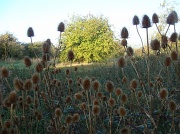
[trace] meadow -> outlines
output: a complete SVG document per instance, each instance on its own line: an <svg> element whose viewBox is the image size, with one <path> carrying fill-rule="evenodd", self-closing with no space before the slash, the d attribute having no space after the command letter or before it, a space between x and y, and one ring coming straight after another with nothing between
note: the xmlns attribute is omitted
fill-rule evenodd
<svg viewBox="0 0 180 134"><path fill-rule="evenodd" d="M122 39L121 44L124 50L125 55L99 63L73 65L74 54L72 50L68 51L67 56L69 60L66 67L56 65L56 58L49 57L51 43L47 39L42 46L42 58L33 60L26 56L23 60L17 61L0 62L0 116L0 134L12 133L17 134L31 133L46 134L109 134L142 134L167 134L169 133L176 134L180 133L180 107L179 103L180 89L180 62L178 49L179 47L177 33L172 33L171 37L167 40L166 34L161 36L161 40L155 39L149 43L147 38L147 49L142 48L142 54L136 56L133 48L127 45L128 31L124 27L121 32ZM176 20L176 16L173 11L167 18L167 24L175 26ZM142 22L143 28L147 30L150 26L149 19L145 15ZM64 24L60 23L58 30L60 33L64 31ZM34 36L32 29L28 29L28 38ZM137 16L133 18L133 24L138 25L138 19ZM155 17L153 23L158 22ZM174 47L168 46L170 42Z"/></svg>

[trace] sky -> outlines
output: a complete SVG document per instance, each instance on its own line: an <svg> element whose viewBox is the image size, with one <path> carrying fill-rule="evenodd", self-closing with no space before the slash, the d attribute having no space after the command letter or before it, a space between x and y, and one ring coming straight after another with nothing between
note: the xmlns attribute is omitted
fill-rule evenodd
<svg viewBox="0 0 180 134"><path fill-rule="evenodd" d="M120 32L123 27L127 28L129 32L129 36L128 43L129 44L135 47L140 47L140 41L138 36L136 32L135 26L132 25L132 19L135 14L139 17L140 21L144 14L147 14L151 18L152 14L156 12L157 14L159 11L160 4L164 0L0 0L0 34L3 34L7 32L12 33L16 38L17 36L18 41L26 43L30 42L30 40L27 36L27 28L32 27L35 35L33 38L33 42L40 41L44 41L49 38L55 46L58 42L59 33L57 29L59 23L62 22L68 23L73 15L79 15L83 16L89 14L89 13L95 15L95 16L102 15L108 19L113 31L118 39L120 39ZM176 0L175 11L177 8L180 17L180 2L176 2L179 0ZM140 28L139 26L141 35L142 35L144 41L145 29Z"/></svg>

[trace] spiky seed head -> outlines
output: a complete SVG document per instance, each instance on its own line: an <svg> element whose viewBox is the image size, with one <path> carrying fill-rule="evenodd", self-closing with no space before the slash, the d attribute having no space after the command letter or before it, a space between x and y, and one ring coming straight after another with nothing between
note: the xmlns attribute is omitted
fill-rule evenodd
<svg viewBox="0 0 180 134"><path fill-rule="evenodd" d="M82 95L81 93L76 93L75 92L74 97L76 100L81 100L83 96Z"/></svg>
<svg viewBox="0 0 180 134"><path fill-rule="evenodd" d="M73 82L72 78L69 78L68 80L68 84L71 85Z"/></svg>
<svg viewBox="0 0 180 134"><path fill-rule="evenodd" d="M27 90L31 90L33 86L32 80L31 79L27 79L24 84L24 89Z"/></svg>
<svg viewBox="0 0 180 134"><path fill-rule="evenodd" d="M98 93L97 91L97 97L101 99L102 99L103 95L103 93L99 91Z"/></svg>
<svg viewBox="0 0 180 134"><path fill-rule="evenodd" d="M161 40L162 44L161 42L161 47L164 49L167 47L168 39L166 35L162 35Z"/></svg>
<svg viewBox="0 0 180 134"><path fill-rule="evenodd" d="M139 99L140 98L141 98L143 93L141 92L143 91L138 91L137 95Z"/></svg>
<svg viewBox="0 0 180 134"><path fill-rule="evenodd" d="M66 76L70 75L70 70L68 69L67 68L65 72Z"/></svg>
<svg viewBox="0 0 180 134"><path fill-rule="evenodd" d="M156 13L154 13L152 17L152 22L155 23L159 23L159 19Z"/></svg>
<svg viewBox="0 0 180 134"><path fill-rule="evenodd" d="M63 22L60 22L58 26L58 29L57 30L61 32L64 32L65 28L65 26Z"/></svg>
<svg viewBox="0 0 180 134"><path fill-rule="evenodd" d="M173 33L172 33L170 37L170 41L175 42L177 42L178 36L179 35L175 32Z"/></svg>
<svg viewBox="0 0 180 134"><path fill-rule="evenodd" d="M146 15L144 15L142 21L142 28L147 28L151 27L151 23L149 17Z"/></svg>
<svg viewBox="0 0 180 134"><path fill-rule="evenodd" d="M118 109L116 108L114 108L113 113L115 115L119 114L118 113Z"/></svg>
<svg viewBox="0 0 180 134"><path fill-rule="evenodd" d="M178 60L178 55L177 51L171 51L171 59L175 61L176 60Z"/></svg>
<svg viewBox="0 0 180 134"><path fill-rule="evenodd" d="M55 117L57 118L61 118L62 116L62 112L60 108L56 108L55 111Z"/></svg>
<svg viewBox="0 0 180 134"><path fill-rule="evenodd" d="M119 107L118 112L121 117L124 117L126 114L126 109L123 107Z"/></svg>
<svg viewBox="0 0 180 134"><path fill-rule="evenodd" d="M33 84L38 84L40 81L40 77L38 73L34 73L32 77L32 80Z"/></svg>
<svg viewBox="0 0 180 134"><path fill-rule="evenodd" d="M17 94L15 91L11 91L8 97L9 103L13 104L17 102L18 99Z"/></svg>
<svg viewBox="0 0 180 134"><path fill-rule="evenodd" d="M9 72L7 68L6 67L2 67L1 72L1 77L3 78L7 78L9 76Z"/></svg>
<svg viewBox="0 0 180 134"><path fill-rule="evenodd" d="M24 63L26 67L30 67L32 65L31 58L30 60L29 56L25 56L24 59Z"/></svg>
<svg viewBox="0 0 180 134"><path fill-rule="evenodd" d="M88 90L89 90L91 86L91 82L89 78L87 76L83 81L82 85L83 89Z"/></svg>
<svg viewBox="0 0 180 134"><path fill-rule="evenodd" d="M137 81L135 80L137 79L133 79L132 81L131 79L130 86L132 89L136 89L138 85Z"/></svg>
<svg viewBox="0 0 180 134"><path fill-rule="evenodd" d="M122 103L126 103L127 102L127 98L128 99L126 94L123 94L121 97L121 99Z"/></svg>
<svg viewBox="0 0 180 134"><path fill-rule="evenodd" d="M116 97L117 96L120 96L122 93L122 89L121 88L117 88L115 92Z"/></svg>
<svg viewBox="0 0 180 134"><path fill-rule="evenodd" d="M102 98L105 103L107 100L107 98L104 94Z"/></svg>
<svg viewBox="0 0 180 134"><path fill-rule="evenodd" d="M93 115L96 116L100 114L100 107L98 105L94 105L96 106L93 106L92 111Z"/></svg>
<svg viewBox="0 0 180 134"><path fill-rule="evenodd" d="M80 115L77 113L75 113L72 118L73 122L75 123L79 121L80 119Z"/></svg>
<svg viewBox="0 0 180 134"><path fill-rule="evenodd" d="M51 47L51 43L52 44L50 39L47 39L46 41Z"/></svg>
<svg viewBox="0 0 180 134"><path fill-rule="evenodd" d="M69 96L67 96L65 100L67 104L71 102L72 98Z"/></svg>
<svg viewBox="0 0 180 134"><path fill-rule="evenodd" d="M68 115L65 120L66 124L70 125L68 124L72 123L72 116L70 115Z"/></svg>
<svg viewBox="0 0 180 134"><path fill-rule="evenodd" d="M171 58L169 56L165 58L164 62L164 66L165 66L167 67L171 65Z"/></svg>
<svg viewBox="0 0 180 134"><path fill-rule="evenodd" d="M45 53L47 54L43 54L42 59L43 63L44 62L50 61L50 57L49 54Z"/></svg>
<svg viewBox="0 0 180 134"><path fill-rule="evenodd" d="M121 41L121 45L125 47L127 47L127 42L126 38L123 38Z"/></svg>
<svg viewBox="0 0 180 134"><path fill-rule="evenodd" d="M133 25L139 25L139 20L138 16L135 15L133 18Z"/></svg>
<svg viewBox="0 0 180 134"><path fill-rule="evenodd" d="M71 49L70 51L69 49L68 53L67 57L68 55L68 60L73 61L75 57L74 54L74 53Z"/></svg>
<svg viewBox="0 0 180 134"><path fill-rule="evenodd" d="M93 102L93 105L99 105L99 100L95 98Z"/></svg>
<svg viewBox="0 0 180 134"><path fill-rule="evenodd" d="M78 68L77 67L76 65L74 68L75 73L76 72Z"/></svg>
<svg viewBox="0 0 180 134"><path fill-rule="evenodd" d="M115 99L113 98L109 98L108 102L108 106L111 107L113 107L116 103Z"/></svg>
<svg viewBox="0 0 180 134"><path fill-rule="evenodd" d="M164 88L160 90L159 95L162 100L166 99L168 96L168 92L166 88Z"/></svg>
<svg viewBox="0 0 180 134"><path fill-rule="evenodd" d="M170 102L168 104L168 109L171 111L175 111L177 106L175 101L174 100L170 100Z"/></svg>
<svg viewBox="0 0 180 134"><path fill-rule="evenodd" d="M128 38L129 34L127 28L125 27L123 27L121 31L121 38Z"/></svg>
<svg viewBox="0 0 180 134"><path fill-rule="evenodd" d="M132 47L127 47L127 55L129 56L133 56L134 55L134 51Z"/></svg>
<svg viewBox="0 0 180 134"><path fill-rule="evenodd" d="M123 76L122 81L123 83L127 83L127 77L125 76Z"/></svg>
<svg viewBox="0 0 180 134"><path fill-rule="evenodd" d="M34 36L34 32L32 27L29 27L27 31L27 36L29 37L33 37Z"/></svg>
<svg viewBox="0 0 180 134"><path fill-rule="evenodd" d="M6 128L10 128L11 126L11 121L10 120L6 120L4 123L4 127Z"/></svg>
<svg viewBox="0 0 180 134"><path fill-rule="evenodd" d="M120 57L118 60L118 66L121 68L125 67L126 63L125 58L124 57Z"/></svg>
<svg viewBox="0 0 180 134"><path fill-rule="evenodd" d="M37 63L36 68L35 66L36 72L38 72L39 73L43 71L44 65L43 67L42 63Z"/></svg>
<svg viewBox="0 0 180 134"><path fill-rule="evenodd" d="M31 96L29 94L27 97L26 95L26 100L27 104L31 104L32 102Z"/></svg>
<svg viewBox="0 0 180 134"><path fill-rule="evenodd" d="M96 81L94 81L93 80L92 87L95 91L98 91L100 88L100 84L98 80L94 80Z"/></svg>
<svg viewBox="0 0 180 134"><path fill-rule="evenodd" d="M109 93L113 93L114 87L114 85L112 81L107 81L105 87L107 92Z"/></svg>
<svg viewBox="0 0 180 134"><path fill-rule="evenodd" d="M178 22L178 16L176 12L177 11L172 11L168 16L166 22L167 24L172 25L173 25Z"/></svg>
<svg viewBox="0 0 180 134"><path fill-rule="evenodd" d="M42 46L42 52L45 54L50 52L50 49L51 45L47 42L45 41Z"/></svg>
<svg viewBox="0 0 180 134"><path fill-rule="evenodd" d="M126 127L125 127L120 130L120 134L130 134L130 129Z"/></svg>
<svg viewBox="0 0 180 134"><path fill-rule="evenodd" d="M150 46L151 44L151 49L154 50L159 50L160 48L160 41L157 39L155 39L151 41Z"/></svg>
<svg viewBox="0 0 180 134"><path fill-rule="evenodd" d="M85 102L82 102L80 105L80 109L83 111L85 111L87 106Z"/></svg>
<svg viewBox="0 0 180 134"><path fill-rule="evenodd" d="M15 78L13 81L14 88L18 91L23 90L23 85L24 85L23 81L18 78Z"/></svg>

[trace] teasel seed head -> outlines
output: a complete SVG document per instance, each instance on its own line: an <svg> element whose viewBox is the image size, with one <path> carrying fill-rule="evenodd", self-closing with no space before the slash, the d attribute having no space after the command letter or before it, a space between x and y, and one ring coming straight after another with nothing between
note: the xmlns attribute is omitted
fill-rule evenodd
<svg viewBox="0 0 180 134"><path fill-rule="evenodd" d="M85 111L87 107L86 103L84 102L83 101L80 105L80 109L83 111Z"/></svg>
<svg viewBox="0 0 180 134"><path fill-rule="evenodd" d="M92 87L95 91L98 91L100 88L100 84L98 80L94 80L96 81L94 81L93 80Z"/></svg>
<svg viewBox="0 0 180 134"><path fill-rule="evenodd" d="M113 98L109 98L108 102L108 106L111 107L113 107L116 103L115 99Z"/></svg>
<svg viewBox="0 0 180 134"><path fill-rule="evenodd" d="M123 76L122 81L123 83L127 83L127 77L125 76Z"/></svg>
<svg viewBox="0 0 180 134"><path fill-rule="evenodd" d="M40 73L41 72L43 71L44 65L43 67L42 63L37 63L35 70L36 68L36 72Z"/></svg>
<svg viewBox="0 0 180 134"><path fill-rule="evenodd" d="M17 102L18 98L17 93L15 91L11 91L8 97L9 103L13 104Z"/></svg>
<svg viewBox="0 0 180 134"><path fill-rule="evenodd" d="M49 53L50 51L50 49L51 45L47 42L45 41L42 46L42 50L43 54Z"/></svg>
<svg viewBox="0 0 180 134"><path fill-rule="evenodd" d="M82 85L83 89L88 90L89 90L91 86L91 82L89 78L87 76L83 81Z"/></svg>
<svg viewBox="0 0 180 134"><path fill-rule="evenodd" d="M170 37L170 41L175 42L177 42L178 36L179 35L175 32L173 33L172 33Z"/></svg>
<svg viewBox="0 0 180 134"><path fill-rule="evenodd" d="M116 115L118 114L118 109L116 108L113 109L113 114Z"/></svg>
<svg viewBox="0 0 180 134"><path fill-rule="evenodd" d="M126 63L125 58L124 57L120 57L118 60L118 66L121 68L125 67Z"/></svg>
<svg viewBox="0 0 180 134"><path fill-rule="evenodd" d="M75 113L72 118L72 119L74 123L79 122L80 119L80 115L77 113Z"/></svg>
<svg viewBox="0 0 180 134"><path fill-rule="evenodd" d="M121 99L122 103L126 103L128 99L126 94L122 94Z"/></svg>
<svg viewBox="0 0 180 134"><path fill-rule="evenodd" d="M33 84L38 84L40 81L40 77L38 73L34 73L32 77L32 80Z"/></svg>
<svg viewBox="0 0 180 134"><path fill-rule="evenodd" d="M68 69L67 68L65 72L66 76L70 75L70 70Z"/></svg>
<svg viewBox="0 0 180 134"><path fill-rule="evenodd" d="M67 104L71 102L72 98L69 96L67 96L65 101L66 101Z"/></svg>
<svg viewBox="0 0 180 134"><path fill-rule="evenodd" d="M147 28L151 27L151 23L149 17L146 15L144 15L142 21L142 26L143 28Z"/></svg>
<svg viewBox="0 0 180 134"><path fill-rule="evenodd" d="M118 112L121 117L124 117L126 114L126 109L123 107L119 107Z"/></svg>
<svg viewBox="0 0 180 134"><path fill-rule="evenodd" d="M27 104L31 104L32 102L31 96L29 94L27 97L26 95L26 100Z"/></svg>
<svg viewBox="0 0 180 134"><path fill-rule="evenodd" d="M152 17L152 22L155 23L159 23L159 19L156 13L154 13Z"/></svg>
<svg viewBox="0 0 180 134"><path fill-rule="evenodd" d="M93 105L99 105L99 100L95 98L93 101Z"/></svg>
<svg viewBox="0 0 180 134"><path fill-rule="evenodd" d="M132 47L127 47L127 55L129 56L133 56L134 55L134 51Z"/></svg>
<svg viewBox="0 0 180 134"><path fill-rule="evenodd" d="M168 96L168 92L166 88L164 88L160 90L159 95L162 100L166 99Z"/></svg>
<svg viewBox="0 0 180 134"><path fill-rule="evenodd" d="M97 98L98 98L102 99L103 95L103 93L99 91L98 93L97 91Z"/></svg>
<svg viewBox="0 0 180 134"><path fill-rule="evenodd" d="M25 56L24 59L24 63L26 67L30 67L32 64L31 59L27 56Z"/></svg>
<svg viewBox="0 0 180 134"><path fill-rule="evenodd" d="M60 108L56 108L55 111L55 118L61 118L62 116L62 112Z"/></svg>
<svg viewBox="0 0 180 134"><path fill-rule="evenodd" d="M11 127L11 121L10 120L6 120L4 123L4 127L8 129Z"/></svg>
<svg viewBox="0 0 180 134"><path fill-rule="evenodd" d="M81 93L75 93L74 96L75 99L78 100L82 100L82 96L83 97Z"/></svg>
<svg viewBox="0 0 180 134"><path fill-rule="evenodd" d="M64 32L65 26L63 22L60 22L58 26L58 29L57 30L61 32Z"/></svg>
<svg viewBox="0 0 180 134"><path fill-rule="evenodd" d="M107 100L107 98L104 94L102 98L105 103Z"/></svg>
<svg viewBox="0 0 180 134"><path fill-rule="evenodd" d="M121 31L121 38L128 38L129 34L127 28L125 27L123 27Z"/></svg>
<svg viewBox="0 0 180 134"><path fill-rule="evenodd" d="M24 89L27 90L31 90L33 86L32 80L31 79L27 79L24 84Z"/></svg>
<svg viewBox="0 0 180 134"><path fill-rule="evenodd" d="M137 81L135 80L137 79L133 79L130 83L130 87L133 89L136 89L138 85Z"/></svg>
<svg viewBox="0 0 180 134"><path fill-rule="evenodd" d="M100 113L100 107L98 105L94 105L92 109L92 112L94 116L98 116Z"/></svg>
<svg viewBox="0 0 180 134"><path fill-rule="evenodd" d="M178 55L177 51L171 51L171 59L174 61L178 60Z"/></svg>
<svg viewBox="0 0 180 134"><path fill-rule="evenodd" d="M164 49L167 47L168 39L166 35L162 35L161 40L162 44L161 42L161 47Z"/></svg>
<svg viewBox="0 0 180 134"><path fill-rule="evenodd" d="M112 81L107 81L105 87L107 92L109 93L113 93L114 89L114 85Z"/></svg>
<svg viewBox="0 0 180 134"><path fill-rule="evenodd" d="M171 65L171 58L170 57L166 57L164 61L164 66L168 67L169 66Z"/></svg>
<svg viewBox="0 0 180 134"><path fill-rule="evenodd" d="M70 86L73 82L73 79L71 78L68 79L68 83Z"/></svg>
<svg viewBox="0 0 180 134"><path fill-rule="evenodd" d="M175 111L177 106L175 101L174 100L170 100L170 102L168 104L168 109L171 111Z"/></svg>
<svg viewBox="0 0 180 134"><path fill-rule="evenodd" d="M71 119L73 119L71 115L68 115L65 120L66 124L68 124L68 125L72 123L73 120Z"/></svg>
<svg viewBox="0 0 180 134"><path fill-rule="evenodd" d="M176 12L177 11L172 11L168 16L166 22L167 24L172 25L173 25L178 22L178 16Z"/></svg>
<svg viewBox="0 0 180 134"><path fill-rule="evenodd" d="M121 88L117 88L115 92L115 95L118 96L122 95L122 89Z"/></svg>
<svg viewBox="0 0 180 134"><path fill-rule="evenodd" d="M74 68L75 73L76 71L77 73L77 69L78 69L76 65Z"/></svg>
<svg viewBox="0 0 180 134"><path fill-rule="evenodd" d="M123 38L121 41L121 45L125 47L127 47L127 42L126 38Z"/></svg>
<svg viewBox="0 0 180 134"><path fill-rule="evenodd" d="M126 127L125 127L120 130L120 134L130 134L130 129Z"/></svg>
<svg viewBox="0 0 180 134"><path fill-rule="evenodd" d="M138 16L135 15L133 18L133 25L139 25L139 20Z"/></svg>
<svg viewBox="0 0 180 134"><path fill-rule="evenodd" d="M32 27L29 27L27 31L27 36L29 37L33 37L34 36L34 32Z"/></svg>
<svg viewBox="0 0 180 134"><path fill-rule="evenodd" d="M159 50L160 48L160 41L159 43L158 39L155 39L151 41L150 46L151 44L151 49L154 50Z"/></svg>
<svg viewBox="0 0 180 134"><path fill-rule="evenodd" d="M74 54L75 53L71 50L69 50L68 53L68 60L73 61L75 57Z"/></svg>
<svg viewBox="0 0 180 134"><path fill-rule="evenodd" d="M7 68L6 67L2 67L1 72L1 77L3 78L7 78L9 76L9 72Z"/></svg>
<svg viewBox="0 0 180 134"><path fill-rule="evenodd" d="M143 93L141 92L143 91L138 91L137 95L139 99L140 98L141 98Z"/></svg>

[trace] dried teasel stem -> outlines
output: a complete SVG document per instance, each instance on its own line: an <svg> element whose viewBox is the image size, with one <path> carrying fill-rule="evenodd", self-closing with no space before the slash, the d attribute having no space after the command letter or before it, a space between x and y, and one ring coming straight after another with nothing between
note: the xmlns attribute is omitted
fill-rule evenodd
<svg viewBox="0 0 180 134"><path fill-rule="evenodd" d="M89 117L89 133L92 134L92 128L91 117L90 106L89 99L88 90L86 90L86 93L88 105Z"/></svg>

